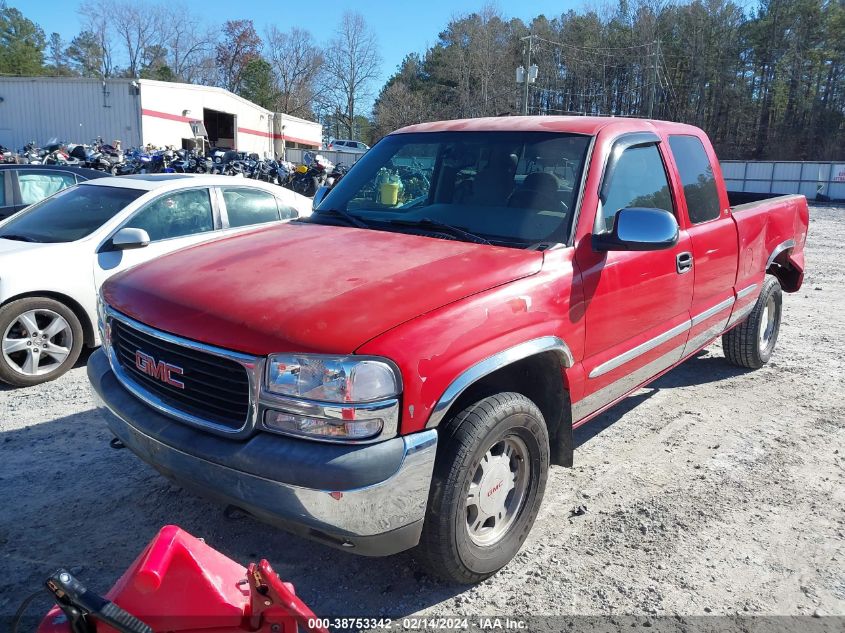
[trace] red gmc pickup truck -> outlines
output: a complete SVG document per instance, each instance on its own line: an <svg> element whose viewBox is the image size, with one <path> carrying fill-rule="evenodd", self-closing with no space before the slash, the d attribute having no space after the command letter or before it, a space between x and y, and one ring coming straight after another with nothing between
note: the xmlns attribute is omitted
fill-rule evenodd
<svg viewBox="0 0 845 633"><path fill-rule="evenodd" d="M572 465L574 430L721 336L727 361L753 370L768 362L777 340L783 291L796 292L802 284L809 209L803 196L729 198L711 145L702 130L678 123L610 118L517 117L437 122L404 128L382 139L320 202L312 217L283 226L269 226L178 252L117 275L103 286L99 317L104 347L90 358L87 370L108 425L116 437L142 459L185 486L303 536L365 555L386 555L413 547L427 568L451 581L473 583L492 575L517 553L538 514L550 464Z"/></svg>

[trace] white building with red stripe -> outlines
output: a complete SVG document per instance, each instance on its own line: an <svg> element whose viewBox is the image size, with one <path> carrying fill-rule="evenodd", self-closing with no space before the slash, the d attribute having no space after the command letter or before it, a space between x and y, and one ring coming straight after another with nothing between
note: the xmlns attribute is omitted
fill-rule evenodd
<svg viewBox="0 0 845 633"><path fill-rule="evenodd" d="M320 124L285 114L274 113L222 88L142 79L105 79L50 77L0 77L0 145L15 149L31 141L41 146L52 138L74 143L86 143L97 137L111 143L120 139L123 149L151 145L158 147L188 147L200 136L205 136L211 146L229 148L270 157L281 156L286 148L320 149L323 129Z"/></svg>

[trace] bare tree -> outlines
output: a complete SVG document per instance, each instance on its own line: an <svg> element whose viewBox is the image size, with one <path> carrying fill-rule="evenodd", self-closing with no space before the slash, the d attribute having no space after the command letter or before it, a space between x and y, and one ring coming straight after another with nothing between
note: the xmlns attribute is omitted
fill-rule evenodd
<svg viewBox="0 0 845 633"><path fill-rule="evenodd" d="M139 77L141 72L144 60L150 49L161 46L162 42L161 34L163 25L170 20L164 5L153 5L124 0L120 2L113 0L100 0L99 4L104 14L108 15L115 35L126 54L127 64L127 74L132 77Z"/></svg>
<svg viewBox="0 0 845 633"><path fill-rule="evenodd" d="M405 126L422 122L427 119L428 111L428 105L422 93L412 91L406 83L400 80L386 86L380 95L374 109L375 118L377 122L376 136L380 137Z"/></svg>
<svg viewBox="0 0 845 633"><path fill-rule="evenodd" d="M90 37L91 44L98 49L96 59L98 67L96 71L103 78L110 77L114 72L113 57L114 48L111 36L110 23L110 11L105 7L105 3L86 4L80 8L79 13L82 19L83 29L83 34Z"/></svg>
<svg viewBox="0 0 845 633"><path fill-rule="evenodd" d="M163 44L166 50L166 63L178 81L190 82L211 82L215 71L214 48L215 36L211 29L203 27L193 11L185 3L170 7L167 19L162 26Z"/></svg>
<svg viewBox="0 0 845 633"><path fill-rule="evenodd" d="M310 32L295 27L286 32L282 32L273 25L265 33L267 56L271 63L279 95L278 107L281 112L297 116L313 116L315 98L317 94L317 80L324 63L322 54L316 45Z"/></svg>
<svg viewBox="0 0 845 633"><path fill-rule="evenodd" d="M347 12L343 16L334 38L329 42L325 56L325 70L323 80L327 100L339 115L351 139L354 133L353 126L357 104L371 94L371 84L378 76L381 64L376 37L360 13Z"/></svg>

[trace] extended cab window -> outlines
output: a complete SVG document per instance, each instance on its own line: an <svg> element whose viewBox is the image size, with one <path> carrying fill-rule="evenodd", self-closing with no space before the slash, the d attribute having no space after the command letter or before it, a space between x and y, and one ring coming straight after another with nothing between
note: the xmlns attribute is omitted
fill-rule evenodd
<svg viewBox="0 0 845 633"><path fill-rule="evenodd" d="M208 189L196 189L165 194L150 203L138 212L125 226L146 230L152 241L175 238L210 231L214 229L212 210Z"/></svg>
<svg viewBox="0 0 845 633"><path fill-rule="evenodd" d="M275 197L268 192L245 188L224 187L222 190L229 221L229 226L233 228L280 220L279 211Z"/></svg>
<svg viewBox="0 0 845 633"><path fill-rule="evenodd" d="M611 175L607 196L601 206L599 230L610 232L613 228L616 214L623 208L637 207L662 209L672 212L673 208L665 169L657 146L653 144L628 148L621 155Z"/></svg>
<svg viewBox="0 0 845 633"><path fill-rule="evenodd" d="M712 166L700 139L694 136L680 135L669 136L669 142L682 182L690 221L695 224L718 218L720 214L720 203Z"/></svg>

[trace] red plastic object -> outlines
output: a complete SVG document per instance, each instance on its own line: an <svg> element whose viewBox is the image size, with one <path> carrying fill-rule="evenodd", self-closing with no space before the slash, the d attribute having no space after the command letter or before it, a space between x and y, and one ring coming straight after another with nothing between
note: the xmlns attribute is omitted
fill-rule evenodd
<svg viewBox="0 0 845 633"><path fill-rule="evenodd" d="M179 632L227 633L253 631L272 633L321 632L326 630L312 625L316 616L295 594L293 585L280 579L264 559L245 568L176 526L164 526L105 597L150 626L156 633ZM52 608L39 626L38 633L69 633L70 629L61 609L57 606ZM97 633L115 633L110 626L97 622Z"/></svg>

